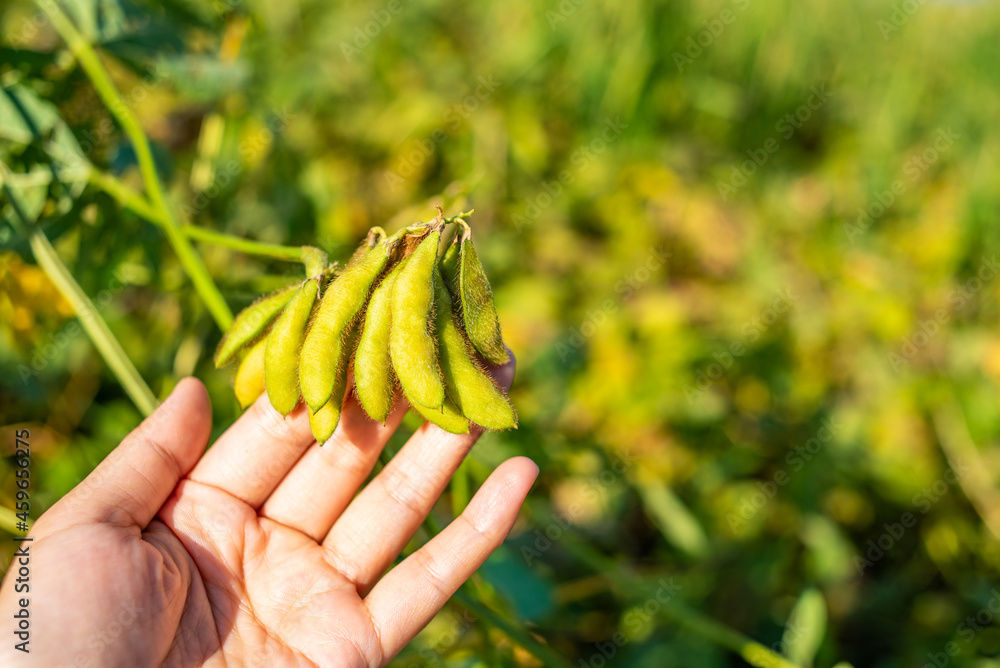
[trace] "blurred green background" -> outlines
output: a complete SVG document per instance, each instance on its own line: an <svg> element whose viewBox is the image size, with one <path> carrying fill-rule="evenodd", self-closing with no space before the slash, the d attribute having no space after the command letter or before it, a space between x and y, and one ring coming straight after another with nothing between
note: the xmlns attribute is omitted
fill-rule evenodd
<svg viewBox="0 0 1000 668"><path fill-rule="evenodd" d="M68 4L151 140L169 194L185 221L248 238L284 244L316 244L343 260L372 224L392 229L471 206L477 247L493 282L505 338L519 359L512 396L522 416L519 431L485 435L459 475L475 486L495 464L514 453L533 456L543 471L527 508L504 548L481 571L489 600L574 666L741 666L743 659L685 626L658 601L668 597L805 665L1000 667L1000 509L998 275L1000 189L1000 6L996 2L763 0L476 2L381 0L350 3L170 0L158 3L76 0ZM181 376L197 375L211 390L217 434L238 415L230 370L215 371L210 356L221 335L160 232L67 169L52 179L52 147L69 147L140 191L134 152L42 13L27 1L0 4L0 151L31 211L155 393L166 395ZM11 224L0 226L0 421L5 459L0 464L0 504L13 508L13 432L25 426L32 431L33 507L38 513L75 486L141 418ZM497 630L448 607L395 662L394 666L538 665ZM301 269L200 244L196 247L234 310ZM41 121L36 133L17 121L14 98ZM446 494L436 514L446 522L454 506ZM14 548L0 539L4 566Z"/></svg>

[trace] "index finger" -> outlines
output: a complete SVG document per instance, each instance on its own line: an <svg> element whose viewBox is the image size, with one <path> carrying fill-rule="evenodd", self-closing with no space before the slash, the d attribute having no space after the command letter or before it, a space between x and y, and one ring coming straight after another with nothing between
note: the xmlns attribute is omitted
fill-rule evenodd
<svg viewBox="0 0 1000 668"><path fill-rule="evenodd" d="M252 507L258 508L314 440L309 426L306 406L301 404L287 416L283 416L274 409L265 393L221 436L202 458L188 476L190 480L216 487L242 500Z"/></svg>

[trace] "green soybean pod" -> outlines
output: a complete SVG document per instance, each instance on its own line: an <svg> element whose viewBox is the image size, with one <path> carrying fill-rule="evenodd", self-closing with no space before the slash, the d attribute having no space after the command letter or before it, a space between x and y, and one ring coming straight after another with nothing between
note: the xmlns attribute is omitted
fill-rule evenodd
<svg viewBox="0 0 1000 668"><path fill-rule="evenodd" d="M354 366L355 386L360 403L371 418L384 424L392 407L395 382L389 351L389 339L391 327L391 303L393 286L406 259L389 272L373 292L366 310L364 324L355 355Z"/></svg>
<svg viewBox="0 0 1000 668"><path fill-rule="evenodd" d="M265 353L265 386L272 405L281 415L286 415L294 409L298 402L299 397L297 369L300 349L306 326L318 292L319 280L314 278L305 281L292 298L273 327L267 338Z"/></svg>
<svg viewBox="0 0 1000 668"><path fill-rule="evenodd" d="M300 352L299 381L303 398L311 410L316 411L326 404L332 395L336 376L345 356L345 335L349 326L354 320L365 304L372 284L384 267L388 257L386 245L379 238L376 247L370 249L328 285L310 325Z"/></svg>
<svg viewBox="0 0 1000 668"><path fill-rule="evenodd" d="M257 399L265 390L265 367L264 362L266 339L262 339L253 346L238 367L234 381L234 390L241 407L245 409Z"/></svg>
<svg viewBox="0 0 1000 668"><path fill-rule="evenodd" d="M500 365L507 363L509 357L503 341L491 286L471 240L463 235L460 245L459 254L458 288L460 293L461 312L467 335L474 348L491 364Z"/></svg>
<svg viewBox="0 0 1000 668"><path fill-rule="evenodd" d="M467 434L470 430L470 421L462 414L451 400L446 396L441 409L433 409L410 401L411 407L426 420L446 431L455 434Z"/></svg>
<svg viewBox="0 0 1000 668"><path fill-rule="evenodd" d="M407 396L414 402L433 409L439 409L444 402L445 392L437 360L436 342L431 332L434 302L434 274L437 262L437 251L441 228L439 224L422 240L399 273L392 291L389 347L392 366Z"/></svg>
<svg viewBox="0 0 1000 668"><path fill-rule="evenodd" d="M455 234L442 256L439 265L442 273L448 284L449 291L457 294L459 284L458 279L459 274L461 253L460 249L462 241L463 234L460 232Z"/></svg>
<svg viewBox="0 0 1000 668"><path fill-rule="evenodd" d="M339 421L341 410L341 404L332 399L316 412L309 412L309 422L312 433L317 442L322 446L332 436Z"/></svg>
<svg viewBox="0 0 1000 668"><path fill-rule="evenodd" d="M218 369L228 363L240 349L258 337L264 330L278 315L299 288L299 283L277 291L258 300L239 313L231 326L218 345L215 356L215 364Z"/></svg>
<svg viewBox="0 0 1000 668"><path fill-rule="evenodd" d="M488 429L501 430L517 426L517 419L514 410L506 396L476 362L456 322L452 309L452 301L439 272L435 284L436 311L435 324L439 343L440 365L447 392L460 412L474 422Z"/></svg>
<svg viewBox="0 0 1000 668"><path fill-rule="evenodd" d="M337 370L331 395L328 401L316 411L310 411L309 416L310 426L314 437L320 445L324 444L333 434L339 421L347 388L349 373L350 356L357 342L360 328L356 324L352 324L345 338L344 354Z"/></svg>

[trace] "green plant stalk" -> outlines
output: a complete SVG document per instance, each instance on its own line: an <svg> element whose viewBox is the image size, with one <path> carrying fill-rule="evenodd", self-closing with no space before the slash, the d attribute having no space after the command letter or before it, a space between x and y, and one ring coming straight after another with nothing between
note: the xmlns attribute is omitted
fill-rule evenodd
<svg viewBox="0 0 1000 668"><path fill-rule="evenodd" d="M249 240L187 224L179 225L180 232L190 239L232 249L247 254L299 262L304 262L304 247L285 246ZM93 167L89 175L89 182L109 195L125 208L160 227L165 227L162 213L151 205L141 196L133 191L119 180Z"/></svg>
<svg viewBox="0 0 1000 668"><path fill-rule="evenodd" d="M95 167L91 166L88 176L88 182L99 188L116 200L121 206L133 212L158 226L162 226L161 212L156 209L143 197L116 178L99 170Z"/></svg>
<svg viewBox="0 0 1000 668"><path fill-rule="evenodd" d="M305 246L301 247L285 246L254 241L191 225L184 225L180 227L181 233L194 240L238 251L246 254L298 262L305 262L304 249L312 247Z"/></svg>
<svg viewBox="0 0 1000 668"><path fill-rule="evenodd" d="M0 179L17 217L21 219L21 233L27 237L35 259L63 296L70 302L84 329L133 402L145 416L150 415L158 405L158 401L124 351L95 306L83 291L41 230L30 223L5 179L10 173L5 164L0 163Z"/></svg>
<svg viewBox="0 0 1000 668"><path fill-rule="evenodd" d="M970 432L959 400L952 388L943 384L934 401L928 403L932 423L937 434L940 446L952 470L961 470L961 463L967 464L968 472L958 477L958 484L985 526L996 538L1000 538L1000 497L989 474L990 468L981 455Z"/></svg>
<svg viewBox="0 0 1000 668"><path fill-rule="evenodd" d="M118 121L133 145L144 183L154 208L159 211L163 229L178 258L212 316L223 331L229 328L233 320L232 313L201 259L179 228L167 201L157 172L148 140L138 121L120 95L94 49L79 32L57 3L35 0L37 6L45 12L92 82L99 96Z"/></svg>
<svg viewBox="0 0 1000 668"><path fill-rule="evenodd" d="M41 232L34 229L29 239L31 247L37 261L62 294L72 305L83 327L106 362L119 380L126 392L145 417L149 416L159 403L112 333L94 305L76 282L47 239Z"/></svg>
<svg viewBox="0 0 1000 668"><path fill-rule="evenodd" d="M322 275L329 267L329 262L327 254L321 250L317 248L309 246L304 246L300 248L300 260L304 263L306 275L310 277Z"/></svg>

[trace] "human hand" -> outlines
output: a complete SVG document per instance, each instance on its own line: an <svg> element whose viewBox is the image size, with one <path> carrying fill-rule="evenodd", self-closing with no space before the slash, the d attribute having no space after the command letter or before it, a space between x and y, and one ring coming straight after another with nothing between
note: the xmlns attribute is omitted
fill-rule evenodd
<svg viewBox="0 0 1000 668"><path fill-rule="evenodd" d="M157 411L134 431L83 482L39 518L31 533L31 654L15 651L10 640L0 647L0 664L7 666L383 666L402 649L505 538L538 472L535 464L522 456L504 462L487 480L461 515L427 544L382 576L425 518L479 434L456 436L425 423L381 472L354 497L407 408L399 402L384 426L370 420L353 397L348 397L336 435L321 448L312 438L303 406L283 419L263 396L205 452L212 421L207 393L199 381L185 378ZM0 590L0 611L14 610L18 599L9 573ZM498 380L509 386L514 371L512 362L497 371Z"/></svg>

